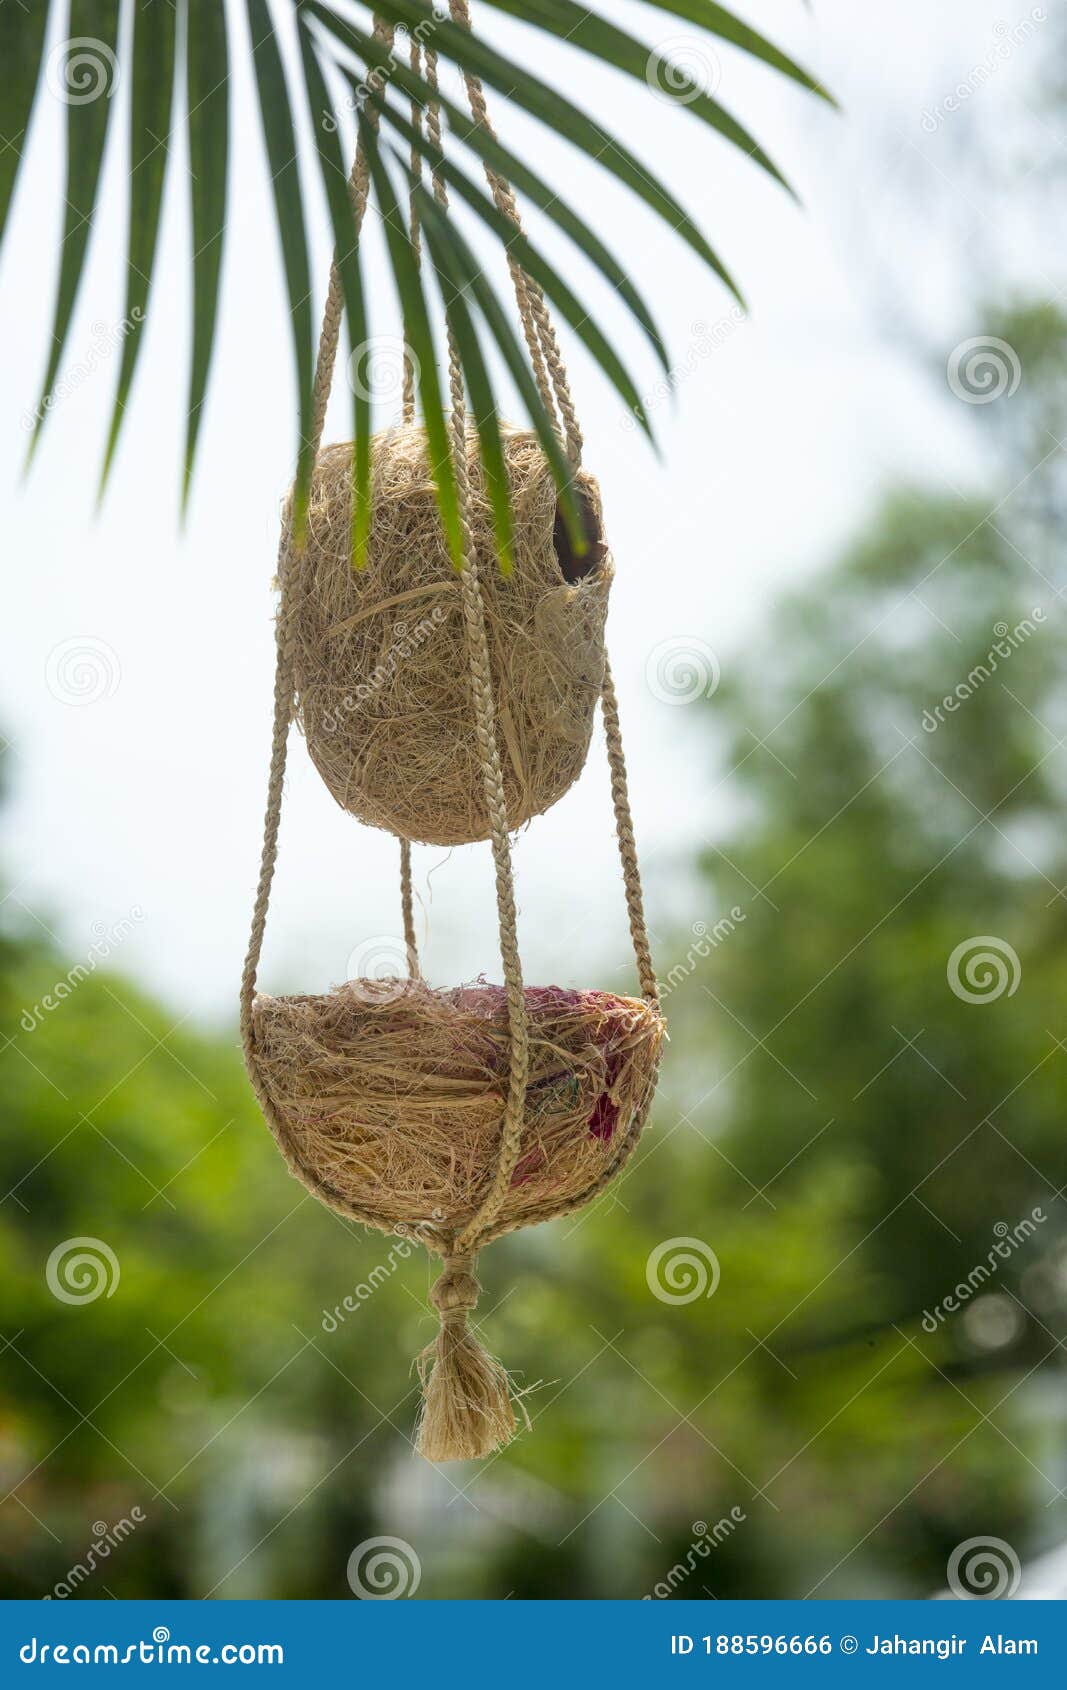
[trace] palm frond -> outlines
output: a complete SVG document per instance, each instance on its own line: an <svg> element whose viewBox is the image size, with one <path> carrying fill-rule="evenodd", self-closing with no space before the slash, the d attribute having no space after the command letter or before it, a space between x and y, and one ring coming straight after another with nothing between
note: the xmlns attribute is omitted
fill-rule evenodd
<svg viewBox="0 0 1067 1690"><path fill-rule="evenodd" d="M325 195L331 218L335 243L334 257L342 287L350 347L355 353L369 341L369 327L360 253L360 234L354 218L350 179L337 126L318 121L313 125ZM365 565L369 530L371 475L370 440L372 419L370 395L364 384L354 378L350 384L353 395L353 445L352 557L357 569ZM300 18L300 51L310 111L320 113L328 107L328 91L303 14Z"/></svg>
<svg viewBox="0 0 1067 1690"><path fill-rule="evenodd" d="M650 433L637 385L590 313L557 270L533 246L526 236L500 211L489 196L477 186L419 131L395 110L389 112L390 122L474 211L481 221L496 235L505 251L515 258L524 272L540 284L546 295L584 343L626 405ZM372 93L367 97L374 110L388 110L382 98Z"/></svg>
<svg viewBox="0 0 1067 1690"><path fill-rule="evenodd" d="M299 396L300 439L293 497L293 526L298 543L303 531L312 466L313 332L310 273L304 206L299 174L298 151L285 70L267 0L246 0L258 97L286 281Z"/></svg>
<svg viewBox="0 0 1067 1690"><path fill-rule="evenodd" d="M118 51L120 0L71 0L69 19L71 37L62 45L56 70L57 82L67 106L66 179L62 197L65 205L59 276L50 351L30 445L31 458L51 407L51 397L62 358L87 255L106 140L120 74Z"/></svg>
<svg viewBox="0 0 1067 1690"><path fill-rule="evenodd" d="M819 81L759 33L713 0L646 0L649 5L691 24L704 32L714 35L763 62L832 104L832 98ZM567 30L566 38L570 39L570 25L564 23L564 13L572 14L579 9L571 5L557 4L557 0L484 0L493 8L530 22L537 22L537 14L550 8L557 10L560 27ZM684 98L684 90L677 88L678 98ZM592 16L583 8L587 17Z"/></svg>
<svg viewBox="0 0 1067 1690"><path fill-rule="evenodd" d="M503 96L621 184L664 221L739 300L738 286L701 227L636 151L557 85L532 71L530 52L505 52L423 0L377 0L359 7L337 0L245 0L253 72L289 311L300 421L294 524L302 526L311 471L314 407L314 303L298 136L310 118L317 170L331 223L350 347L369 340L368 290L353 222L345 114L329 93L339 77L349 89L411 353L450 546L458 556L459 526L434 328L438 309L451 330L481 447L501 555L509 553L511 522L500 442L500 409L487 354L494 347L552 461L566 518L578 544L584 537L569 464L514 325L459 224L473 215L492 241L539 286L629 408L648 427L636 383L620 351L537 241L520 232L464 166L470 157L529 199L598 272L665 370L671 367L664 339L624 260L548 179L369 29L373 13L431 46L439 58ZM103 480L112 468L137 369L158 256L176 83L184 81L190 179L192 322L181 506L188 500L214 358L230 178L231 74L235 55L220 0L27 0L27 4L0 3L0 137L0 242L4 234L32 116L46 84L66 102L66 164L60 262L51 342L31 446L32 455L60 368L85 267L113 115L125 107L131 146L122 352L104 457ZM719 102L710 86L668 56L672 41L650 46L578 0L481 0L482 6L676 100L696 121L783 184L784 175L744 124ZM712 0L645 0L650 12L690 25L700 38L746 55L820 98L830 98L817 79L758 31ZM369 502L371 402L361 382L353 381L353 556L362 562ZM434 101L459 154L444 154L401 108L395 92L422 112ZM459 211L444 210L391 140L402 142L445 183ZM419 265L396 183L417 207L427 248ZM54 14L64 37L44 65ZM281 39L295 26L298 73Z"/></svg>
<svg viewBox="0 0 1067 1690"><path fill-rule="evenodd" d="M674 195L627 146L556 89L463 30L447 25L450 32L442 43L440 32L447 26L439 22L433 26L433 47L482 79L618 179L660 216L736 294L736 288L698 226ZM383 10L417 16L416 28L427 28L434 14L420 0L383 0ZM317 0L308 0L308 8L344 42L346 33L343 19Z"/></svg>
<svg viewBox="0 0 1067 1690"><path fill-rule="evenodd" d="M22 157L26 147L29 125L42 65L42 54L48 15L47 4L39 4L25 12L12 5L0 6L0 61L4 66L4 75L0 83L0 213L0 241L3 235Z"/></svg>
<svg viewBox="0 0 1067 1690"><path fill-rule="evenodd" d="M665 373L670 365L663 338L645 301L621 263L591 227L543 177L500 142L496 136L473 120L470 113L392 54L376 39L347 22L343 31L346 42L370 67L389 71L391 80L421 109L435 100L452 133L484 163L539 207L603 275L645 333ZM382 113L392 123L393 110L383 100Z"/></svg>
<svg viewBox="0 0 1067 1690"><path fill-rule="evenodd" d="M229 50L224 6L196 4L186 5L186 94L192 238L192 335L185 447L182 482L182 510L187 507L215 340L223 257L229 171Z"/></svg>
<svg viewBox="0 0 1067 1690"><path fill-rule="evenodd" d="M418 257L378 145L376 131L363 112L358 113L360 142L366 153L402 308L406 341L410 347L427 434L431 465L437 488L441 516L451 553L458 568L463 563L464 541L448 427L446 423L431 322L424 291Z"/></svg>
<svg viewBox="0 0 1067 1690"><path fill-rule="evenodd" d="M524 0L521 9L514 7L515 15L611 67L647 85L651 69L657 62L657 48L643 43L574 0ZM690 75L682 65L676 65L666 92L688 111L741 150L791 192L785 177L748 130ZM421 9L419 0L384 0L383 8L387 14L395 9ZM450 39L439 50L461 63L460 52L467 50Z"/></svg>
<svg viewBox="0 0 1067 1690"><path fill-rule="evenodd" d="M509 485L501 435L501 423L476 328L466 302L462 270L456 263L435 215L426 220L425 190L416 190L416 201L442 292L447 321L463 367L480 444L485 483L493 513L498 557L503 574L510 574L513 568L513 525Z"/></svg>
<svg viewBox="0 0 1067 1690"><path fill-rule="evenodd" d="M118 440L141 344L156 254L162 207L175 76L177 15L170 5L159 6L152 0L135 0L133 18L132 75L129 172L130 176L126 303L122 331L122 350L118 380L101 479L101 492L106 481Z"/></svg>
<svg viewBox="0 0 1067 1690"><path fill-rule="evenodd" d="M561 446L559 436L545 409L525 351L520 344L512 323L512 314L504 309L478 260L455 221L445 217L425 189L416 189L416 204L424 224L451 253L450 268L464 294L468 294L477 305L486 330L500 352L552 468L561 496L561 506L573 542L579 552L585 549L586 542L573 486L573 472Z"/></svg>

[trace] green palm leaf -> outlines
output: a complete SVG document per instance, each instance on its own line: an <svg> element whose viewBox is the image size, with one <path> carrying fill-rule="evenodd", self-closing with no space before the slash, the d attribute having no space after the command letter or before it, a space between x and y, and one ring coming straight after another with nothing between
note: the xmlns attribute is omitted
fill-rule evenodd
<svg viewBox="0 0 1067 1690"><path fill-rule="evenodd" d="M141 344L157 247L168 147L175 69L176 14L169 4L161 6L153 0L134 0L130 145L130 186L126 300L121 362L101 481L102 492L112 462Z"/></svg>
<svg viewBox="0 0 1067 1690"><path fill-rule="evenodd" d="M509 314L501 305L476 256L455 223L445 216L425 188L415 188L415 202L421 219L428 232L431 228L452 257L446 281L454 280L477 304L487 331L499 349L550 464L561 496L561 506L574 547L580 555L588 546L574 489L573 472L561 445L560 438L542 400L524 348L520 345Z"/></svg>
<svg viewBox="0 0 1067 1690"><path fill-rule="evenodd" d="M5 67L0 83L0 244L2 241L19 167L24 150L40 72L48 12L47 4L38 4L26 12L13 5L0 5L0 63Z"/></svg>
<svg viewBox="0 0 1067 1690"><path fill-rule="evenodd" d="M287 288L299 394L300 440L293 496L293 530L297 545L302 541L312 465L313 332L310 277L304 210L298 168L298 154L286 76L267 0L246 0L253 47L253 59Z"/></svg>
<svg viewBox="0 0 1067 1690"><path fill-rule="evenodd" d="M444 54L446 46L437 33L449 29L447 55L514 101L516 105L541 120L629 187L684 239L733 290L733 284L698 227L673 194L634 153L559 92L465 31L439 22L432 39ZM382 0L381 10L388 16L404 14L400 21L409 22L412 16L424 25L431 15L420 0ZM344 43L346 33L344 21L313 0L310 9Z"/></svg>
<svg viewBox="0 0 1067 1690"><path fill-rule="evenodd" d="M648 5L672 15L724 40L780 72L833 105L832 97L814 77L759 33L712 0L647 0ZM555 4L555 0L484 0L493 8L530 22L538 22L541 14Z"/></svg>
<svg viewBox="0 0 1067 1690"><path fill-rule="evenodd" d="M460 568L464 555L464 537L459 508L449 432L445 420L433 335L417 255L377 142L375 129L362 111L358 117L360 142L366 153L402 308L406 339L413 356L419 394L427 432L431 468L434 475L443 524L454 562Z"/></svg>
<svg viewBox="0 0 1067 1690"><path fill-rule="evenodd" d="M294 530L302 533L312 464L314 330L306 213L299 171L297 118L278 32L283 11L297 19L303 75L295 85L313 123L318 169L331 219L349 341L357 347L368 338L367 290L352 226L346 155L337 120L323 128L332 68L353 80L350 53L364 70L376 68L421 110L434 100L460 147L534 203L600 273L668 371L665 342L624 261L549 181L369 32L371 14L416 33L440 55L541 122L622 183L672 228L739 299L736 285L707 238L667 184L651 175L641 157L556 85L532 73L526 57L500 51L459 22L437 17L429 0L345 0L343 16L332 0L245 0L256 89L288 302L298 392L300 437L294 499ZM101 481L109 474L134 382L160 240L178 42L184 38L192 233L192 336L182 495L186 507L216 344L227 201L231 56L224 0L54 0L63 44L48 83L66 82L66 160L62 241L51 344L30 452L34 451L67 341L90 243L115 92L130 82L130 165L124 339ZM587 314L563 271L510 222L459 162L442 156L380 87L359 103L358 121L410 344L420 364L419 389L451 548L457 551L458 519L429 303L393 184L398 157L376 137L381 122L432 166L493 239L537 283L632 410L646 423L634 382L613 342ZM498 413L485 347L495 345L553 465L565 514L578 544L583 536L569 465L515 329L451 212L417 187L427 244L426 273L436 278L480 438L500 550L507 554L510 531ZM4 233L29 124L44 81L41 66L51 13L48 0L0 0L0 140L0 240ZM483 4L633 79L657 83L658 52L579 0L482 0ZM716 0L646 0L650 10L734 48L824 99L830 97L811 74ZM743 124L670 59L669 91L704 125L740 149L779 181L782 174ZM362 559L369 511L371 413L369 399L354 394L354 558ZM409 163L400 159L406 186L414 186Z"/></svg>
<svg viewBox="0 0 1067 1690"><path fill-rule="evenodd" d="M354 352L368 341L369 329L360 258L360 240L355 228L349 178L337 126L318 121L313 125L323 184L333 227L336 263L342 286L350 346ZM353 427L352 556L357 569L365 566L371 514L371 466L370 447L372 424L370 394L359 380L351 381L354 408ZM326 86L305 21L301 13L299 37L309 108L315 114L327 110L329 102Z"/></svg>
<svg viewBox="0 0 1067 1690"><path fill-rule="evenodd" d="M62 76L67 104L67 164L64 196L65 210L59 277L49 357L28 454L32 458L45 419L66 341L87 253L113 99L120 81L118 54L119 0L71 0L69 19L70 36L65 45Z"/></svg>
<svg viewBox="0 0 1067 1690"><path fill-rule="evenodd" d="M523 0L522 8L514 7L516 15L647 85L657 58L656 49L643 43L574 0ZM782 173L747 130L681 66L675 68L669 93L690 112L744 152L792 193Z"/></svg>
<svg viewBox="0 0 1067 1690"><path fill-rule="evenodd" d="M225 7L192 2L186 6L186 86L192 242L193 325L182 493L182 510L187 508L216 331L226 217L229 153L229 63Z"/></svg>
<svg viewBox="0 0 1067 1690"><path fill-rule="evenodd" d="M481 462L494 519L499 564L504 576L513 570L513 526L509 484L501 436L501 427L490 380L475 327L465 300L462 270L454 262L448 243L442 236L437 219L432 217L424 223L426 241L436 268L448 322L465 372L473 417L481 445ZM425 211L425 200L417 195L416 203L422 216Z"/></svg>
<svg viewBox="0 0 1067 1690"><path fill-rule="evenodd" d="M650 435L647 417L636 385L603 333L559 273L536 251L523 233L500 211L489 197L478 188L420 132L395 111L388 111L391 123L494 232L503 246L518 262L521 268L542 286L547 296L586 345L627 406ZM367 102L383 113L387 109L380 97L370 92Z"/></svg>
<svg viewBox="0 0 1067 1690"><path fill-rule="evenodd" d="M375 38L346 23L344 31L346 42L371 66L389 69L390 77L420 108L435 102L461 140L488 166L524 193L545 212L597 268L627 306L647 336L665 373L670 368L664 341L648 307L622 265L595 232L548 183L489 132L473 120L469 111L453 103L445 94L394 56ZM379 102L387 121L394 122L394 110L384 102Z"/></svg>

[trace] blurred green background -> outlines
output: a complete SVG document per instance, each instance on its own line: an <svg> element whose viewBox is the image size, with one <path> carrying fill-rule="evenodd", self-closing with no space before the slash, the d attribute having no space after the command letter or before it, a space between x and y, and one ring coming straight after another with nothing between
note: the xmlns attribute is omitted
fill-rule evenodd
<svg viewBox="0 0 1067 1690"><path fill-rule="evenodd" d="M699 865L704 896L694 927L660 942L671 1037L661 1101L626 1177L588 1213L504 1240L484 1257L486 1336L527 1385L535 1430L484 1466L432 1471L409 1448L417 1400L410 1359L432 1334L424 1258L403 1259L315 1204L287 1175L253 1104L233 1037L200 1037L114 974L92 972L52 1012L33 1012L72 965L32 926L7 923L0 952L0 1022L5 1030L0 1287L4 1341L0 1562L6 1595L42 1596L136 1508L143 1517L75 1591L83 1595L350 1597L349 1555L379 1534L400 1538L419 1559L421 1597L923 1595L944 1587L947 1556L965 1538L996 1534L1023 1559L1067 1534L1062 1344L1067 1334L1065 940L1064 760L1067 698L1059 564L1067 318L1024 301L983 316L1026 373L1011 399L973 408L993 465L989 498L976 503L897 488L838 562L778 610L729 682L686 714L695 775L731 782L743 819ZM68 1305L50 1293L44 1267L57 1242L89 1234L107 1243L121 1268L114 1294ZM656 1246L682 1237L713 1249L721 1274L713 1295L666 1302L651 1291L645 1265ZM949 980L957 946L981 937L995 964L960 989ZM381 1264L374 1293L339 1325L327 1315Z"/></svg>

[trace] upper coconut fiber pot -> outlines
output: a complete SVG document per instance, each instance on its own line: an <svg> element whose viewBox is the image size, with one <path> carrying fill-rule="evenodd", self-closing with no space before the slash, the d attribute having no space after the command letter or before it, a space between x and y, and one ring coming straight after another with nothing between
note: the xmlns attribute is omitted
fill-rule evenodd
<svg viewBox="0 0 1067 1690"><path fill-rule="evenodd" d="M408 840L448 846L489 837L459 584L439 517L424 431L409 425L380 434L373 441L373 506L366 568L353 569L350 548L352 480L350 444L327 447L319 455L312 483L306 550L289 556L288 569L300 572L292 599L297 714L311 757L337 802L354 816ZM594 478L579 470L578 491L592 544L576 557L563 529L551 467L533 433L511 431L504 439L515 530L515 569L505 578L498 566L491 510L484 490L476 432L468 433L472 528L484 605L509 827L515 828L549 808L576 780L584 765L604 672L604 630L613 564L602 537L600 495Z"/></svg>

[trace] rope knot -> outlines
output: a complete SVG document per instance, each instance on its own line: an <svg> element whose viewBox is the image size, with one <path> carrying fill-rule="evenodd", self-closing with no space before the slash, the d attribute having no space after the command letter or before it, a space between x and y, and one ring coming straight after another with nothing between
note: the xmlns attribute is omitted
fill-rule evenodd
<svg viewBox="0 0 1067 1690"><path fill-rule="evenodd" d="M462 1254L444 1257L443 1272L430 1290L430 1299L440 1314L443 1323L451 1316L458 1316L465 1320L467 1313L474 1310L478 1303L481 1287L474 1273L475 1256Z"/></svg>
<svg viewBox="0 0 1067 1690"><path fill-rule="evenodd" d="M508 1377L502 1365L487 1353L468 1326L468 1314L476 1307L481 1288L475 1274L476 1253L445 1254L441 1274L429 1293L442 1323L435 1339L422 1353L417 1363L425 1397L419 1424L418 1449L430 1461L483 1458L508 1442L517 1427Z"/></svg>

